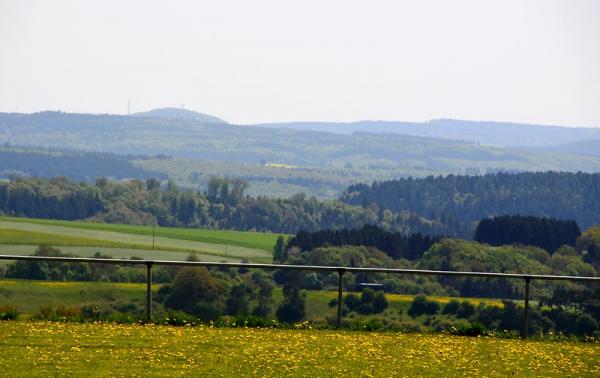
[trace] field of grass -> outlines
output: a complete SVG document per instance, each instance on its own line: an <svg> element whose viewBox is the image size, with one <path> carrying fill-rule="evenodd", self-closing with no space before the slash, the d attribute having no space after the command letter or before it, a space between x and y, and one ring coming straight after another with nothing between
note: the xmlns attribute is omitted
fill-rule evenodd
<svg viewBox="0 0 600 378"><path fill-rule="evenodd" d="M162 250L151 250L135 248L99 247L77 246L60 246L59 248L62 252L84 257L92 257L96 252L100 252L104 255L109 255L115 258L131 259L131 257L157 260L167 260L184 261L191 253L186 251ZM6 245L0 244L0 254L19 255L32 255L37 248L37 245ZM196 257L202 261L229 262L240 262L239 258L235 257L196 253ZM0 260L0 265L6 265L12 263L12 261L6 260Z"/></svg>
<svg viewBox="0 0 600 378"><path fill-rule="evenodd" d="M39 232L0 228L0 243L7 245L39 245L46 244L54 246L81 246L104 247L140 248L140 245L124 243L122 242L96 239L81 237Z"/></svg>
<svg viewBox="0 0 600 378"><path fill-rule="evenodd" d="M64 282L2 279L0 283L0 305L11 304L17 306L19 310L28 315L34 314L42 304L73 306L91 305L108 306L112 304L132 302L142 304L145 299L145 284L129 283L87 282ZM320 290L318 291L306 291L306 318L310 320L324 322L327 317L334 318L337 310L328 306L331 300L337 297L337 292ZM410 295L385 294L390 306L381 315L389 319L400 320L406 318L406 311L414 297ZM500 301L492 299L464 298L475 304L482 302L489 305L503 305ZM284 297L280 288L275 288L273 295L274 303L280 303ZM429 297L441 304L447 303L450 298L445 297ZM352 319L364 319L365 315L353 314ZM153 289L158 291L159 285L154 284Z"/></svg>
<svg viewBox="0 0 600 378"><path fill-rule="evenodd" d="M329 308L329 302L333 299L337 299L338 291L313 290L305 291L306 295L307 311L307 318L314 320L325 320L325 316L334 317L338 308ZM389 305L380 316L390 319L399 320L403 318L407 318L407 316L401 316L401 314L405 315L414 297L413 295L397 294L388 294L385 295ZM503 306L502 301L494 299L472 298L457 298L432 296L427 298L437 301L442 307L452 299L465 300L477 306L480 303L496 306ZM357 319L369 318L368 317L357 313L351 313L352 318ZM275 300L282 300L283 296L280 290L274 293ZM353 293L359 296L362 293ZM344 296L348 293L344 291Z"/></svg>
<svg viewBox="0 0 600 378"><path fill-rule="evenodd" d="M515 376L525 377L536 376L598 376L600 372L600 345L587 343L528 341L482 337L473 338L444 335L353 332L349 331L182 327L139 325L94 324L5 321L0 323L0 370L4 376L213 376L407 376L490 376L494 377Z"/></svg>
<svg viewBox="0 0 600 378"><path fill-rule="evenodd" d="M192 240L192 232L201 233L208 230L177 229L166 229L160 228L156 233L173 234L169 236L157 236L153 239L151 226L148 234L142 233L136 233L128 229L142 226L126 226L78 222L33 220L28 219L0 217L0 244L18 244L37 245L43 242L55 246L90 246L131 248L141 250L152 250L154 244L154 250L189 252L193 251L203 255L210 255L217 257L238 261L244 258L254 262L272 262L272 250L245 247L234 244L239 235L233 231L230 235L232 244L217 244L213 242ZM176 238L178 233L182 233L182 238ZM186 236L182 230L191 234ZM251 233L238 233L242 234L253 234ZM112 226L114 230L109 230Z"/></svg>
<svg viewBox="0 0 600 378"><path fill-rule="evenodd" d="M206 243L211 244L221 244L262 250L272 252L274 245L279 234L251 232L186 228L156 227L154 231L156 237L186 240ZM9 217L0 217L0 221L5 222L26 223L42 225L57 226L89 230L106 231L140 235L153 236L153 226L144 226L117 224L96 223L90 222L40 219Z"/></svg>
<svg viewBox="0 0 600 378"><path fill-rule="evenodd" d="M27 316L35 314L42 305L52 305L77 306L96 305L104 307L114 304L133 303L141 305L145 305L145 284L127 283L81 282L37 281L4 279L0 281L0 305L11 304L15 306ZM153 285L153 290L158 290L159 285Z"/></svg>
<svg viewBox="0 0 600 378"><path fill-rule="evenodd" d="M412 323L416 321L406 314L414 297L413 295L395 294L386 294L386 298L388 302L388 307L382 313L374 315L363 315L356 312L353 312L343 317L344 321L366 321L375 317L385 319L394 323L399 326L403 324ZM326 323L335 319L337 314L337 307L330 307L329 304L332 299L337 299L338 294L337 291L316 290L305 290L306 298L306 319L319 323ZM442 306L446 304L450 299L465 300L476 305L483 303L487 305L498 306L503 306L502 302L496 299L466 298L434 297L433 296L428 298L436 301ZM273 293L273 297L276 303L280 303L283 299L283 294L281 290L277 289ZM434 316L439 320L449 320L448 316L440 314ZM426 316L424 315L416 319L417 322L421 322ZM359 296L362 293L353 293ZM344 296L348 293L344 291Z"/></svg>

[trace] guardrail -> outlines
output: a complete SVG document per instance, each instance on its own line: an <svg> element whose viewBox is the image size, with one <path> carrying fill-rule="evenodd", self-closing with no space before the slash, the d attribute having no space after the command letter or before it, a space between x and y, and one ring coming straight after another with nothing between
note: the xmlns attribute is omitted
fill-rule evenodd
<svg viewBox="0 0 600 378"><path fill-rule="evenodd" d="M131 265L146 265L146 320L150 323L152 316L152 265L198 266L226 268L249 268L271 270L325 271L338 273L337 327L341 327L341 317L343 286L342 281L343 274L347 272L378 273L413 275L426 275L472 277L524 279L525 283L524 310L523 323L521 334L522 338L527 338L529 333L529 315L530 285L532 280L553 281L557 280L600 283L600 277L568 276L507 273L450 271L409 269L377 268L300 265L268 264L256 263L197 262L164 260L143 260L61 257L6 255L0 255L0 260L44 261L53 262L97 263Z"/></svg>

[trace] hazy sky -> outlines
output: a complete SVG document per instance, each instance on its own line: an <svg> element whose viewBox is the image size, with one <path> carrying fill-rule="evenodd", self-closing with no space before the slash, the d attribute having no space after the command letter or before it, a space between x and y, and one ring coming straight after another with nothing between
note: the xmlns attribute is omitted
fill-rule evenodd
<svg viewBox="0 0 600 378"><path fill-rule="evenodd" d="M236 123L309 120L349 121L367 119L406 120L420 121L437 117L600 127L600 0L435 1L263 0L246 1L53 1L0 0L0 111L32 112L49 109L73 112L126 113L129 100L132 112L167 106L180 106L215 115Z"/></svg>

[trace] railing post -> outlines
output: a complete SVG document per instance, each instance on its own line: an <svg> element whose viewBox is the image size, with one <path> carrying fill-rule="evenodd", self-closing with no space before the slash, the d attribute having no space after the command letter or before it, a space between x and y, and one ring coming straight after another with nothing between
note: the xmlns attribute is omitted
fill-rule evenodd
<svg viewBox="0 0 600 378"><path fill-rule="evenodd" d="M149 323L152 321L152 262L147 260L146 265L147 280L146 295L146 322Z"/></svg>
<svg viewBox="0 0 600 378"><path fill-rule="evenodd" d="M525 300L524 309L523 322L522 335L521 333L522 338L527 338L529 333L529 306L530 292L530 288L531 278L529 277L525 277Z"/></svg>
<svg viewBox="0 0 600 378"><path fill-rule="evenodd" d="M345 271L345 270L341 268L337 270L338 272L338 292L337 313L337 321L336 325L338 329L339 328L341 327L342 304L343 298L342 299L343 287L343 282L342 278Z"/></svg>

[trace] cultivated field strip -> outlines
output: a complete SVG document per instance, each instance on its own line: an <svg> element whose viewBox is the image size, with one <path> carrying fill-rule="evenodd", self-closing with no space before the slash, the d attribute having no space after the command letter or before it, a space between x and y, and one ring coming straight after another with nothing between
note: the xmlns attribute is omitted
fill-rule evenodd
<svg viewBox="0 0 600 378"><path fill-rule="evenodd" d="M139 246L152 250L152 236L129 233L114 232L63 226L23 222L11 221L0 219L0 229L9 229L39 233L51 234L68 237L74 237L101 240L108 242L113 242ZM271 253L264 250L224 244L214 244L196 241L169 238L165 237L155 237L154 244L155 248L185 251L196 251L204 254L241 259L245 258L264 261L271 259Z"/></svg>
<svg viewBox="0 0 600 378"><path fill-rule="evenodd" d="M10 217L0 217L0 221L40 224L44 225L61 226L72 228L104 231L151 236L153 233L157 236L166 238L188 240L202 242L212 244L226 244L255 249L259 249L271 252L279 234L259 232L225 230L196 228L166 227L154 227L146 225L136 225L104 223L81 221Z"/></svg>
<svg viewBox="0 0 600 378"><path fill-rule="evenodd" d="M190 254L190 252L171 250L153 250L133 248L94 247L86 246L60 246L59 248L62 252L72 254L81 257L92 257L97 252L117 258L128 259L134 257L139 258L161 260L165 259L179 261L184 261ZM35 245L4 245L0 244L0 254L21 255L25 256L33 254L38 247ZM239 262L241 258L209 254L195 253L196 257L202 261L227 262ZM5 260L0 260L0 265L12 263L11 261Z"/></svg>

